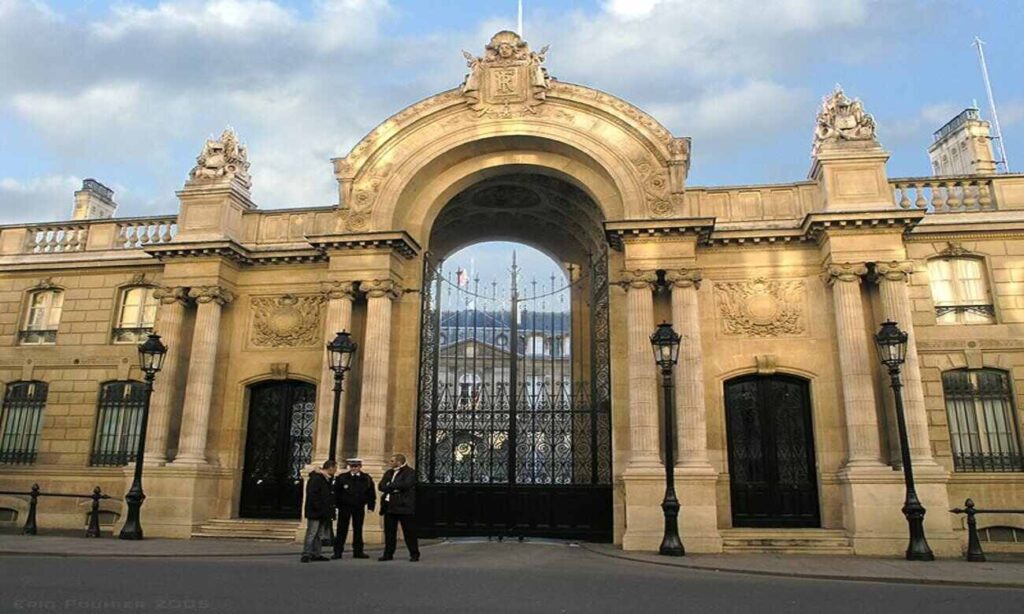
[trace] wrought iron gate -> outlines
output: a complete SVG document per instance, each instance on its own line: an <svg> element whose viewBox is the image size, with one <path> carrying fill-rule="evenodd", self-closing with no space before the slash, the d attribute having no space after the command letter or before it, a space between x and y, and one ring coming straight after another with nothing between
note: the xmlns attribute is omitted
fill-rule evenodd
<svg viewBox="0 0 1024 614"><path fill-rule="evenodd" d="M460 271L447 271L427 260L424 273L418 424L417 464L420 478L417 502L418 523L426 536L460 535L531 536L611 541L612 528L610 389L607 258L603 255L588 264L587 270L569 269L569 281L550 278L550 284L524 283L514 257L508 282L483 284Z"/></svg>

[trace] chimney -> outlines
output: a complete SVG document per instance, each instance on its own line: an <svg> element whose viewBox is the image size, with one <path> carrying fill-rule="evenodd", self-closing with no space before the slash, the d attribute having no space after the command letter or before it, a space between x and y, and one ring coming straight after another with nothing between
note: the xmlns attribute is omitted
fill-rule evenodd
<svg viewBox="0 0 1024 614"><path fill-rule="evenodd" d="M94 179L88 178L83 181L82 188L74 193L75 203L72 220L100 219L111 218L117 206L113 199L114 191Z"/></svg>

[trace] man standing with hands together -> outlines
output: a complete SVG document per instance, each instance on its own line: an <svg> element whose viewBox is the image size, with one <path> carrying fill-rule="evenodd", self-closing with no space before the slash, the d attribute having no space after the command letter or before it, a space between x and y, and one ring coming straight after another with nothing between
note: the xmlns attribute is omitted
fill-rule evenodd
<svg viewBox="0 0 1024 614"><path fill-rule="evenodd" d="M416 471L406 464L406 457L401 454L394 454L390 460L391 469L386 471L378 486L382 494L381 513L384 517L385 549L380 561L389 561L393 559L397 541L397 528L401 523L404 539L410 554L410 561L419 561L420 556L414 523L415 505Z"/></svg>
<svg viewBox="0 0 1024 614"><path fill-rule="evenodd" d="M353 558L361 559L369 558L364 552L362 529L367 507L371 512L375 509L376 495L374 483L370 476L362 472L362 460L358 458L346 459L347 471L339 475L334 482L335 501L338 509L338 523L335 535L333 559L341 559L347 538L350 520L353 533Z"/></svg>

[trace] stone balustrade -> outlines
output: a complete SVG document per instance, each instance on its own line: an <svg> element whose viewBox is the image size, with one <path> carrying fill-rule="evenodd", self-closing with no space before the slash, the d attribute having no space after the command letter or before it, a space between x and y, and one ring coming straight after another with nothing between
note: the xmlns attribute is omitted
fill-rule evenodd
<svg viewBox="0 0 1024 614"><path fill-rule="evenodd" d="M164 218L152 218L124 220L118 222L117 238L114 247L116 249L138 249L150 244L167 243L174 237L177 231L176 217L166 217Z"/></svg>
<svg viewBox="0 0 1024 614"><path fill-rule="evenodd" d="M992 178L985 176L966 176L964 177L938 177L895 179L890 180L894 193L894 200L897 207L907 210L920 210L932 213L958 213L976 211L989 211L997 209L994 198Z"/></svg>
<svg viewBox="0 0 1024 614"><path fill-rule="evenodd" d="M62 253L84 251L88 240L88 225L84 223L69 222L52 224L34 225L26 228L24 249L24 253Z"/></svg>

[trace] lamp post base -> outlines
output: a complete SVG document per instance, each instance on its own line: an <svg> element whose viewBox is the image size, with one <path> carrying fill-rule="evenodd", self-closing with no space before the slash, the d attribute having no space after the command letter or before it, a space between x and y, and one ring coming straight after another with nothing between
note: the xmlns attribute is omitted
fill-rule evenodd
<svg viewBox="0 0 1024 614"><path fill-rule="evenodd" d="M659 550L659 555L670 556L685 556L685 551L678 532L678 516L680 505L677 499L673 495L668 495L661 505L665 516L665 526L664 535Z"/></svg>
<svg viewBox="0 0 1024 614"><path fill-rule="evenodd" d="M143 540L143 531L140 520L141 507L145 497L140 488L137 492L133 487L125 497L127 508L127 518L119 534L119 539L132 540Z"/></svg>

